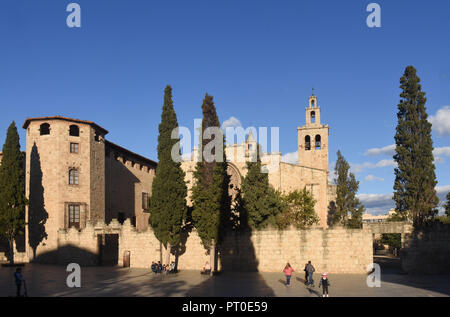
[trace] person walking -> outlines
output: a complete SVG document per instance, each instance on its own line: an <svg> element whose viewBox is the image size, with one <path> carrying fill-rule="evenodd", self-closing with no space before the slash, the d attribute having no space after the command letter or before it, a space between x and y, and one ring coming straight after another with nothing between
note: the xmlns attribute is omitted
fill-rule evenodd
<svg viewBox="0 0 450 317"><path fill-rule="evenodd" d="M21 271L21 267L17 268L15 273L14 274L15 281L16 287L16 293L17 297L20 297L21 295L21 289L22 283L24 283L25 282L22 276Z"/></svg>
<svg viewBox="0 0 450 317"><path fill-rule="evenodd" d="M308 263L306 263L305 266L304 270L305 274L305 285L308 285L308 274L307 267Z"/></svg>
<svg viewBox="0 0 450 317"><path fill-rule="evenodd" d="M308 261L308 263L306 267L306 270L308 274L308 284L306 285L312 285L314 287L313 273L315 272L315 268L314 267L311 263L311 261Z"/></svg>
<svg viewBox="0 0 450 317"><path fill-rule="evenodd" d="M322 279L321 277L319 284L319 289L322 285L323 289L323 296L321 297L329 297L328 292L328 288L330 285L330 283L327 277L327 273L324 272L322 275Z"/></svg>
<svg viewBox="0 0 450 317"><path fill-rule="evenodd" d="M292 274L294 271L294 270L289 263L287 263L283 271L286 277L286 286L290 286L290 281Z"/></svg>

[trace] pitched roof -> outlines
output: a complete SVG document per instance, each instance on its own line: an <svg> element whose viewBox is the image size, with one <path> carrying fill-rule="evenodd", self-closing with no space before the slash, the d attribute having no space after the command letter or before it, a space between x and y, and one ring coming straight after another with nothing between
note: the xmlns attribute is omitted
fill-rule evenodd
<svg viewBox="0 0 450 317"><path fill-rule="evenodd" d="M99 130L104 134L108 134L108 131L95 123L91 121L82 120L60 116L46 116L48 117L43 117L27 118L23 124L23 128L26 129L30 123L31 121L35 121L56 120L60 120L73 122L78 123L88 124Z"/></svg>

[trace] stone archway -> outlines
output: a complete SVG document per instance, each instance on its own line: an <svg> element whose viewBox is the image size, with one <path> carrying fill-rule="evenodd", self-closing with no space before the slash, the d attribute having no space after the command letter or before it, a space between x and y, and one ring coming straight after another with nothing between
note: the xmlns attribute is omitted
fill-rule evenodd
<svg viewBox="0 0 450 317"><path fill-rule="evenodd" d="M240 173L238 168L232 163L228 162L227 165L227 173L230 177L230 180L228 190L229 195L232 197L232 201L234 201L238 194L241 187L241 173Z"/></svg>

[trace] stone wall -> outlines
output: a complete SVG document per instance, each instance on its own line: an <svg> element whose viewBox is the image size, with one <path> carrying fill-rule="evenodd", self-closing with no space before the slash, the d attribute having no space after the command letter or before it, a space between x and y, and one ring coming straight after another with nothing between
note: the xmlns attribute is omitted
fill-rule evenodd
<svg viewBox="0 0 450 317"><path fill-rule="evenodd" d="M219 269L239 271L249 271L256 270L264 272L280 272L288 261L297 271L301 273L306 261L311 260L318 272L325 271L335 273L364 273L368 264L372 263L372 233L367 230L353 230L341 228L327 229L316 228L307 230L292 230L281 231L270 229L261 231L234 233L227 235L219 253ZM144 231L139 231L127 220L122 226L115 219L107 226L94 226L90 224L82 231L73 230L59 230L59 240L58 263L62 264L74 262L84 265L98 265L99 237L103 234L118 234L118 254L117 265L122 266L124 253L130 251L130 267L150 267L152 261L164 261L166 252L154 235L151 229ZM199 270L211 258L206 253L196 232L192 231L186 240L178 260L178 268L182 270Z"/></svg>
<svg viewBox="0 0 450 317"><path fill-rule="evenodd" d="M447 225L437 222L421 230L416 230L409 234L406 234L404 240L404 247L400 252L402 264L402 268L405 272L410 273L441 274L448 274L450 271L450 225Z"/></svg>

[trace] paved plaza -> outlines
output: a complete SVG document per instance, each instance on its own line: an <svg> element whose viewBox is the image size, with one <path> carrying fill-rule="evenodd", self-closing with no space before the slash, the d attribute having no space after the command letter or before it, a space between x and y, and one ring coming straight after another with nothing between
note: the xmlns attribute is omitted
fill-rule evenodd
<svg viewBox="0 0 450 317"><path fill-rule="evenodd" d="M240 297L244 296L255 297L317 297L321 295L321 291L316 284L320 274L315 274L316 286L312 288L304 285L304 274L300 267L300 273L294 273L290 287L286 287L283 273L223 273L214 277L201 275L196 271L183 271L173 275L155 275L147 269L135 269L111 267L82 267L81 276L81 288L67 288L66 283L67 273L64 266L28 264L23 269L23 275L27 282L28 296L117 296L182 297L189 296ZM403 296L438 297L450 295L450 275L440 276L418 276L402 274L393 266L388 263L382 263L382 280L380 288L369 288L366 283L367 276L351 274L330 274L330 297L388 297ZM13 273L15 269L10 267L0 267L0 296L15 296Z"/></svg>

